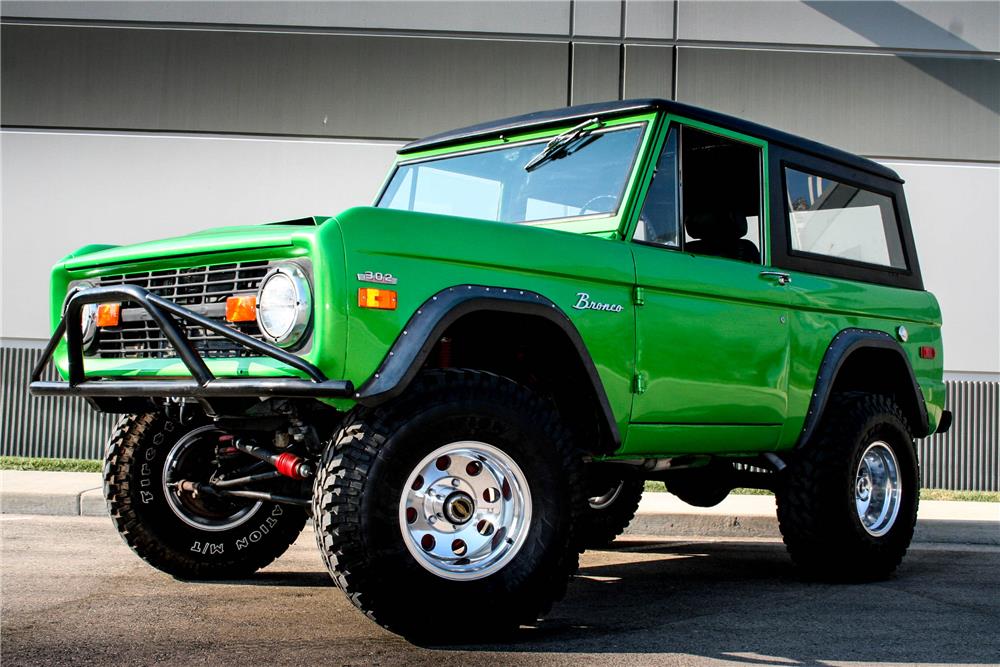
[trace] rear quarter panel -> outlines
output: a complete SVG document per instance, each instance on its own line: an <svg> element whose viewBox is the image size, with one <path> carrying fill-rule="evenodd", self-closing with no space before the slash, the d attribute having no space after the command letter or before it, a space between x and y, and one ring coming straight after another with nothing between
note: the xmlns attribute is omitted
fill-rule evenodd
<svg viewBox="0 0 1000 667"><path fill-rule="evenodd" d="M791 361L788 400L788 418L781 436L781 448L793 447L802 429L823 356L836 334L847 328L875 329L887 333L900 343L912 367L925 401L931 428L937 427L944 405L943 363L940 309L934 296L927 291L898 288L820 276L799 272L791 272L790 299L790 357ZM919 348L926 344L937 349L936 359L920 359ZM910 333L906 342L900 340L897 329L901 324Z"/></svg>

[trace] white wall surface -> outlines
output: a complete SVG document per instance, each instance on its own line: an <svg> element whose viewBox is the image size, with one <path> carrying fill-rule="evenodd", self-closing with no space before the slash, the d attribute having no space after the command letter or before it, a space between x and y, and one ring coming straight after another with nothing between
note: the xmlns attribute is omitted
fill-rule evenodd
<svg viewBox="0 0 1000 667"><path fill-rule="evenodd" d="M394 157L398 144L336 141L132 134L7 131L0 133L0 155L2 204L0 309L0 338L47 338L49 267L68 253L88 243L125 244L188 233L210 227L284 220L313 215L333 215L351 206L371 204Z"/></svg>
<svg viewBox="0 0 1000 667"><path fill-rule="evenodd" d="M900 161L881 161L896 170L906 182L904 187L925 287L938 298L942 309L945 349L944 362L946 370L958 373L967 372L1000 373L1000 164L927 163Z"/></svg>
<svg viewBox="0 0 1000 667"><path fill-rule="evenodd" d="M371 204L399 144L388 143L136 134L6 131L0 133L2 160L2 211L0 288L1 338L46 338L48 269L63 255L87 243L125 244L191 232L208 227L282 220L316 214L334 214L350 206ZM944 317L945 369L955 373L1000 373L1000 165L885 161L907 181L905 187L925 284L940 300Z"/></svg>

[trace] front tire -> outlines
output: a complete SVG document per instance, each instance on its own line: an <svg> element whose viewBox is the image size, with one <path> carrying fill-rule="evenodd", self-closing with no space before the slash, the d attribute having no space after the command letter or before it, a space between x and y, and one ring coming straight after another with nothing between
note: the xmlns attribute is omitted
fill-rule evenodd
<svg viewBox="0 0 1000 667"><path fill-rule="evenodd" d="M888 396L850 391L833 397L817 433L784 471L785 479L777 494L778 524L791 557L809 577L839 581L872 581L886 578L898 567L912 539L918 510L919 476L915 451L905 418L897 404Z"/></svg>
<svg viewBox="0 0 1000 667"><path fill-rule="evenodd" d="M478 371L430 371L418 377L404 395L381 408L354 411L326 450L314 490L314 522L318 544L333 580L366 615L390 630L412 638L453 643L500 636L525 623L532 623L564 594L568 579L578 566L578 553L573 546L573 520L584 503L580 460L565 429L551 407L526 388L510 380Z"/></svg>
<svg viewBox="0 0 1000 667"><path fill-rule="evenodd" d="M305 524L306 515L302 508L265 502L250 501L224 502L183 498L167 485L172 471L193 475L209 475L212 471L209 462L221 432L203 419L184 424L157 413L124 416L117 425L109 441L104 467L104 491L114 525L127 545L150 565L181 579L198 580L244 578L272 562L295 541Z"/></svg>

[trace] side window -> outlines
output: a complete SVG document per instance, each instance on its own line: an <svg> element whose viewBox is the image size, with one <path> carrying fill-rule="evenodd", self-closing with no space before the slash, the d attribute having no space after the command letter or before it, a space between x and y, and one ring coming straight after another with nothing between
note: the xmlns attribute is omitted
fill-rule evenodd
<svg viewBox="0 0 1000 667"><path fill-rule="evenodd" d="M869 264L901 269L907 268L899 232L895 207L890 197L831 179L786 167L785 172L786 190L788 198L788 221L791 250L822 255Z"/></svg>
<svg viewBox="0 0 1000 667"><path fill-rule="evenodd" d="M681 194L685 236L684 250L696 254L708 255L755 263L761 263L759 232L761 203L761 153L758 147L685 126L681 136Z"/></svg>
<svg viewBox="0 0 1000 667"><path fill-rule="evenodd" d="M633 240L654 243L676 248L680 246L678 215L678 131L676 127L671 127L659 159L641 211L638 223Z"/></svg>

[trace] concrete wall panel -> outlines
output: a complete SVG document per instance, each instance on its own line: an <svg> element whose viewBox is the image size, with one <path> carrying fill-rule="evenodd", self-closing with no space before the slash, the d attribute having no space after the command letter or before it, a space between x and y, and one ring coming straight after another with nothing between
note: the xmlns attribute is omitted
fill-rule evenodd
<svg viewBox="0 0 1000 667"><path fill-rule="evenodd" d="M598 44L576 43L573 48L573 104L580 104L618 99L619 93L620 63L620 46L612 44Z"/></svg>
<svg viewBox="0 0 1000 667"><path fill-rule="evenodd" d="M34 1L13 0L2 4L3 17L111 21L223 24L365 29L382 29L567 35L569 28L570 0L481 0L457 2L453 0L339 0L335 2L300 1L196 1L192 2L120 1Z"/></svg>
<svg viewBox="0 0 1000 667"><path fill-rule="evenodd" d="M210 227L291 219L316 214L333 215L350 206L371 204L392 161L398 144L313 140L288 140L227 137L3 131L0 135L3 227L0 236L3 317L0 338L45 338L48 334L48 273L56 260L87 243L125 244L188 233Z"/></svg>
<svg viewBox="0 0 1000 667"><path fill-rule="evenodd" d="M619 37L621 33L621 15L622 5L621 0L587 0L580 2L575 2L573 11L574 17L574 25L573 32L574 36L593 37Z"/></svg>
<svg viewBox="0 0 1000 667"><path fill-rule="evenodd" d="M678 49L678 99L758 121L862 154L875 156L1000 161L1000 61L977 58L947 58L684 47Z"/></svg>
<svg viewBox="0 0 1000 667"><path fill-rule="evenodd" d="M652 46L628 45L626 49L626 59L624 93L625 98L656 97L670 99L673 94L673 47L665 46Z"/></svg>
<svg viewBox="0 0 1000 667"><path fill-rule="evenodd" d="M641 38L667 40L674 39L674 0L625 0L625 36L629 38Z"/></svg>
<svg viewBox="0 0 1000 667"><path fill-rule="evenodd" d="M975 1L926 2L901 2L874 0L803 1L799 0L715 1L679 0L677 27L679 39L751 43L795 44L985 52L1000 52L1000 3Z"/></svg>
<svg viewBox="0 0 1000 667"><path fill-rule="evenodd" d="M33 126L401 138L416 137L463 124L566 104L568 49L561 43L455 39L149 29L4 25L2 49L2 120L5 125Z"/></svg>

